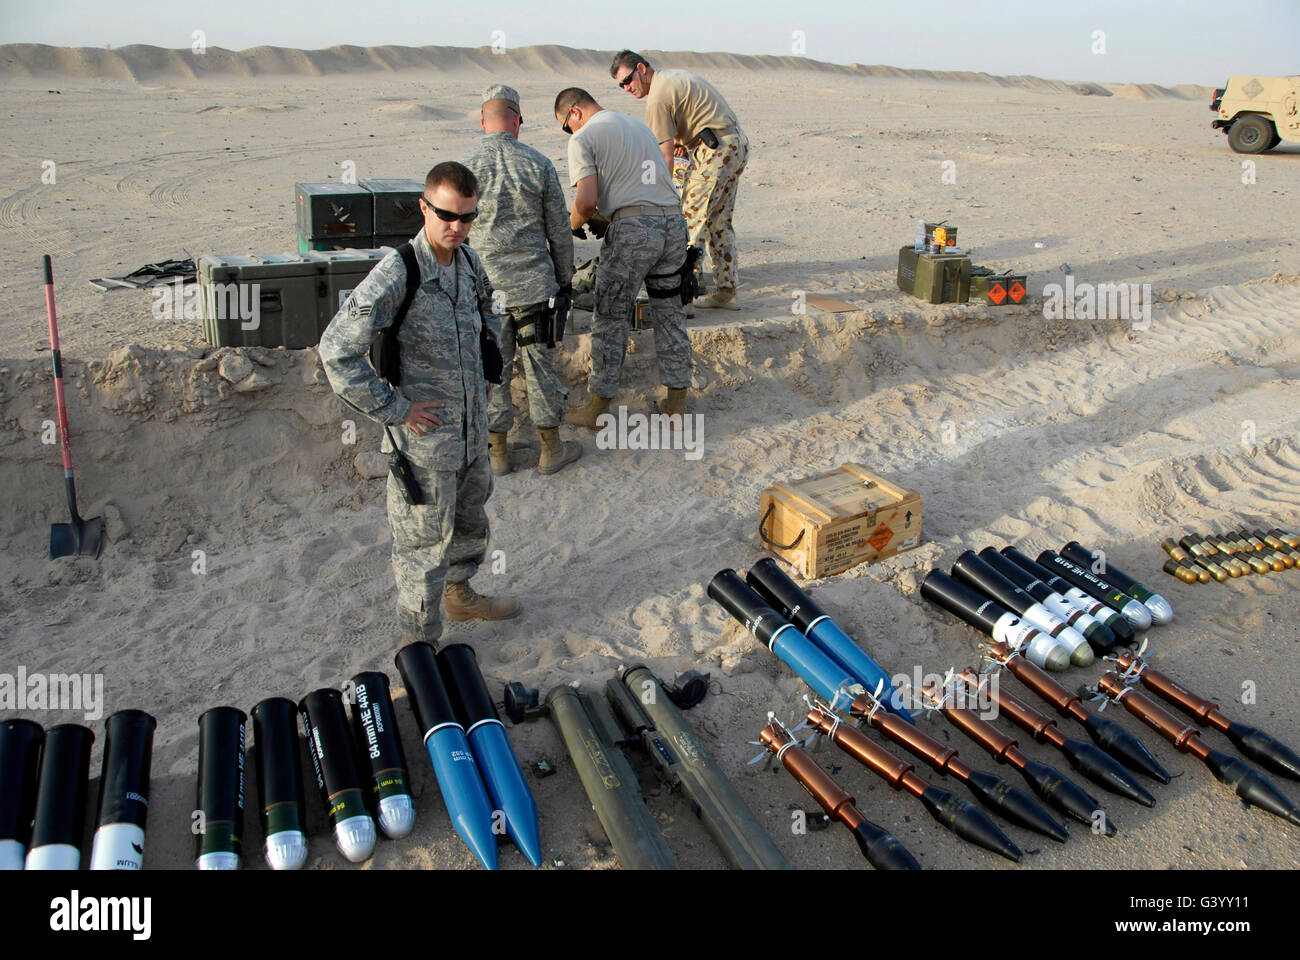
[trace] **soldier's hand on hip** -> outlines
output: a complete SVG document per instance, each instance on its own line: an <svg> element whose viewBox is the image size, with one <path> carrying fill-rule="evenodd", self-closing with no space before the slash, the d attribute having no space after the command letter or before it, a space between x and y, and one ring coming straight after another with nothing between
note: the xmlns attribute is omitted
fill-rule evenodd
<svg viewBox="0 0 1300 960"><path fill-rule="evenodd" d="M418 401L412 403L410 412L403 424L411 429L418 435L422 435L428 429L435 429L442 425L440 420L430 413L432 409L444 407L444 403L437 401Z"/></svg>
<svg viewBox="0 0 1300 960"><path fill-rule="evenodd" d="M681 144L677 144L674 146L673 155L677 158L685 158L687 155L687 149Z"/></svg>

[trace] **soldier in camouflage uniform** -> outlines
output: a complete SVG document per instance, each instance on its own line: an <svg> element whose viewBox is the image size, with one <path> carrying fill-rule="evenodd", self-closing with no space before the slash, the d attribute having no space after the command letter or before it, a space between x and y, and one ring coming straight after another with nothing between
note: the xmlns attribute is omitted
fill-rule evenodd
<svg viewBox="0 0 1300 960"><path fill-rule="evenodd" d="M406 293L406 268L397 250L385 257L354 290L324 332L318 351L332 388L348 405L387 426L407 459L422 493L423 505L408 504L402 486L390 473L387 499L403 643L421 639L433 643L441 636L440 600L450 620L501 619L517 616L519 606L513 599L480 597L467 583L486 555L489 527L485 504L494 486L487 455L487 392L479 337L484 324L497 337L500 323L493 310L491 286L479 257L464 242L478 202L474 174L458 163L442 163L429 171L421 204L426 225L412 241L422 280L397 337L400 348L400 386L394 387L376 374L367 357L375 333L391 325Z"/></svg>
<svg viewBox="0 0 1300 960"><path fill-rule="evenodd" d="M568 152L569 177L577 192L569 222L576 236L584 236L584 227L606 219L595 282L588 405L569 414L568 423L594 429L617 393L628 337L629 322L640 285L646 285L661 383L667 387L667 397L659 403L660 413L685 414L686 393L691 381L690 341L685 326L685 310L680 298L681 272L686 259L686 226L667 164L650 129L642 122L613 111L603 110L585 89L567 88L556 97L555 114L565 132L572 134Z"/></svg>
<svg viewBox="0 0 1300 960"><path fill-rule="evenodd" d="M542 441L538 472L548 476L582 456L581 444L559 439L558 427L567 405L568 390L555 368L555 351L543 330L551 324L549 301L559 293L563 302L571 292L573 245L568 226L565 200L554 166L542 153L517 141L522 119L518 93L509 86L494 84L484 92L481 123L485 136L463 161L473 171L480 185L479 217L472 231L474 244L488 272L502 316L501 351L507 376L488 406L490 461L493 472L499 476L511 472L507 442L514 417L509 374L513 371L516 349L524 374L530 415Z"/></svg>

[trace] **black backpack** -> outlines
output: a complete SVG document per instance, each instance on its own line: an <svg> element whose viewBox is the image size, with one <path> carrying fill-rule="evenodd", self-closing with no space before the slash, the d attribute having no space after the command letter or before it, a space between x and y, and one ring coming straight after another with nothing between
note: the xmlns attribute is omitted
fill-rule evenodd
<svg viewBox="0 0 1300 960"><path fill-rule="evenodd" d="M409 240L396 248L406 267L406 288L403 300L391 324L375 336L370 347L369 358L371 365L380 376L394 386L400 385L400 350L398 335L413 299L421 284L421 276L413 245Z"/></svg>
<svg viewBox="0 0 1300 960"><path fill-rule="evenodd" d="M422 280L413 245L409 240L397 248L406 268L406 291L402 302L391 324L376 335L370 347L369 358L371 365L380 376L394 386L400 385L400 348L398 336L406 315ZM495 339L485 324L481 324L480 340L481 356L485 379L494 384L501 384L503 372L503 359Z"/></svg>

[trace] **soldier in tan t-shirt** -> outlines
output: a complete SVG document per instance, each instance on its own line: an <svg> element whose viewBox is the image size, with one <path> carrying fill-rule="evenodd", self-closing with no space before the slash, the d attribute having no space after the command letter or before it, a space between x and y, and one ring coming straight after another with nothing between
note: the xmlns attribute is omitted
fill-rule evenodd
<svg viewBox="0 0 1300 960"><path fill-rule="evenodd" d="M690 244L702 246L712 261L715 292L695 304L707 308L739 309L736 298L738 267L732 218L739 178L749 157L749 143L734 113L720 92L705 79L683 70L656 70L636 52L625 50L616 55L610 70L611 76L634 97L646 100L646 122L654 134L671 171L674 156L683 157L689 152L694 163L681 195Z"/></svg>

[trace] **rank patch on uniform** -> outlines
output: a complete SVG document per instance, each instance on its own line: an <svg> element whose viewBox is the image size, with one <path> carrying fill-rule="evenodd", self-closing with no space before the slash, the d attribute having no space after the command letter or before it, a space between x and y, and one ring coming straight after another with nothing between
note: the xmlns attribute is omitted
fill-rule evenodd
<svg viewBox="0 0 1300 960"><path fill-rule="evenodd" d="M347 302L348 318L353 321L359 321L368 317L372 311L372 304L361 304L354 296L350 296Z"/></svg>

